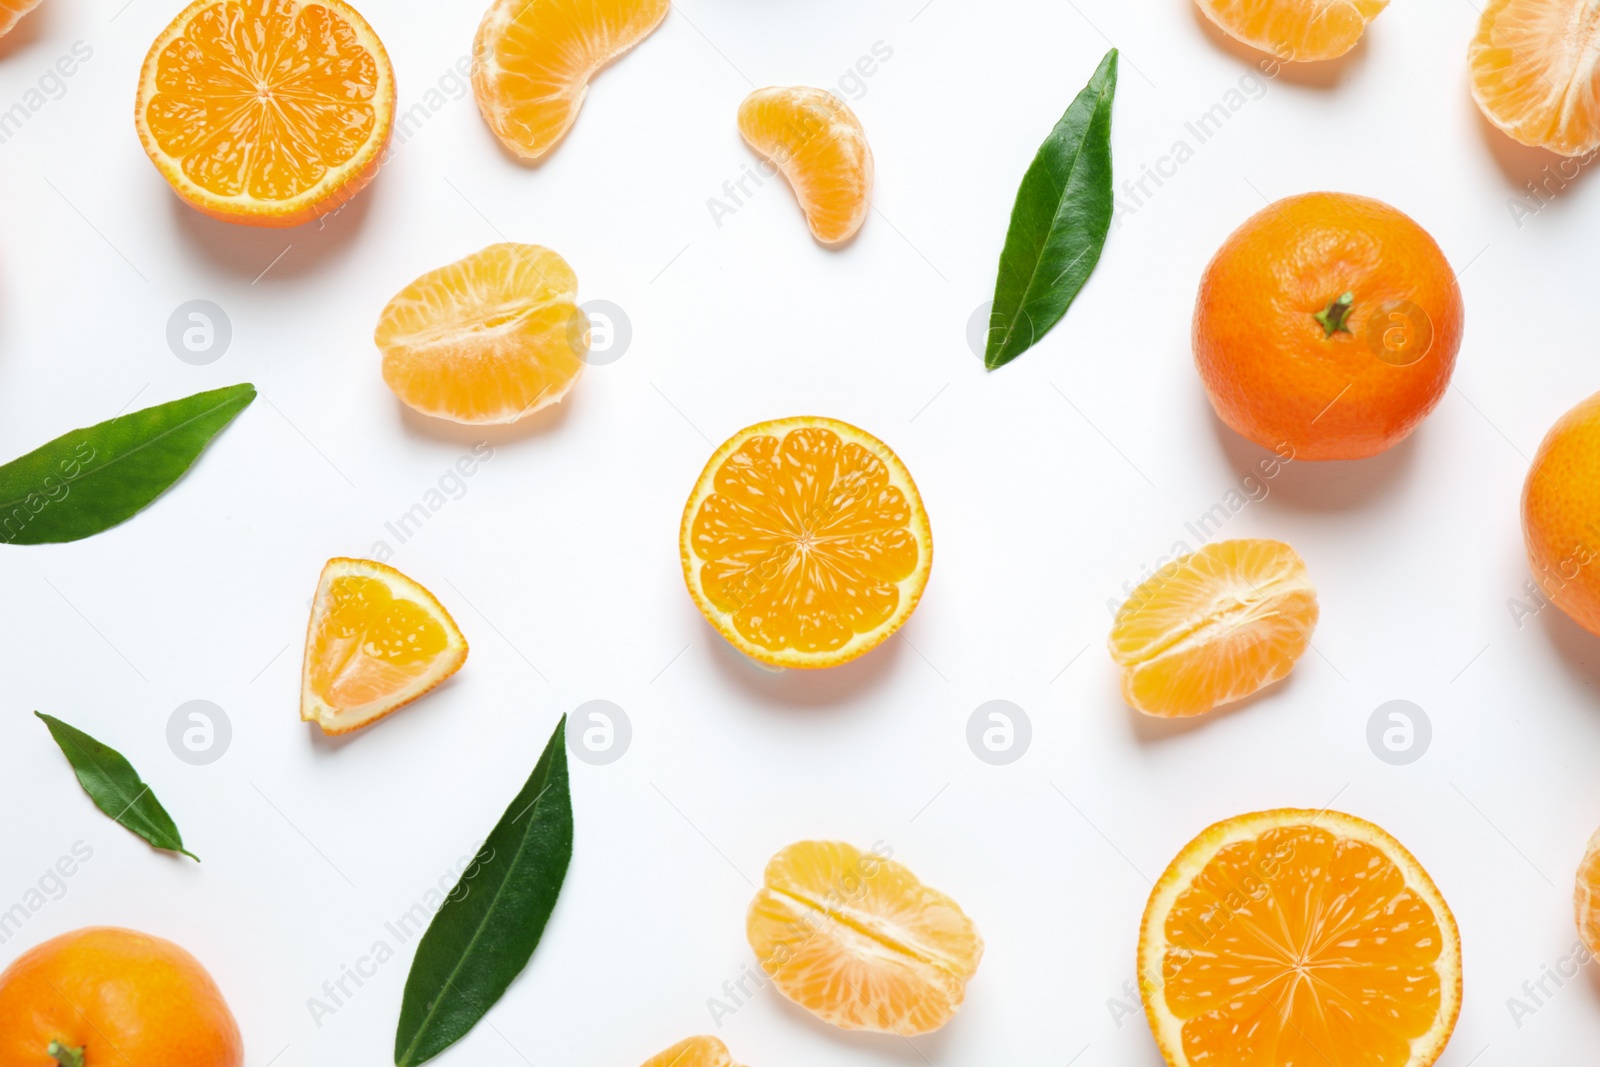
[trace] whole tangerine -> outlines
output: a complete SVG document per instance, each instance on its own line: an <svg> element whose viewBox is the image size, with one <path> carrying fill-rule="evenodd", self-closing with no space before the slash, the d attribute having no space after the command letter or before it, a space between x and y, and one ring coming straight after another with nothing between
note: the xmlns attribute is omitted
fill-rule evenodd
<svg viewBox="0 0 1600 1067"><path fill-rule="evenodd" d="M170 941L132 930L112 927L90 927L64 934L28 950L0 974L0 1065L7 1067L118 1067L133 1064L167 1067L242 1067L244 1056L240 1031L215 982L194 956Z"/></svg>
<svg viewBox="0 0 1600 1067"><path fill-rule="evenodd" d="M1437 404L1448 385L1463 334L1463 305L1455 275L1435 240L1409 216L1380 201L1356 195L1320 192L1282 199L1254 215L1228 237L1202 274L1192 327L1195 361L1214 409L1223 423L1253 442L1300 460L1358 459L1381 453L1404 439Z"/></svg>
<svg viewBox="0 0 1600 1067"><path fill-rule="evenodd" d="M1526 550L1531 570L1545 596L1586 629L1600 635L1600 393L1579 403L1556 422L1541 444L1531 464L1522 495L1522 519Z"/></svg>

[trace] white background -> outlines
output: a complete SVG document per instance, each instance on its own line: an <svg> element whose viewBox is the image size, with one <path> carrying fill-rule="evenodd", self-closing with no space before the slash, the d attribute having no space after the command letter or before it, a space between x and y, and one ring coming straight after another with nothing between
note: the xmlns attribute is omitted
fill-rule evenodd
<svg viewBox="0 0 1600 1067"><path fill-rule="evenodd" d="M752 1067L1024 1064L1159 1065L1143 1019L1121 1007L1149 881L1207 823L1261 807L1332 805L1385 825L1431 870L1462 925L1467 997L1445 1067L1577 1062L1600 1041L1600 989L1589 969L1519 1021L1506 1002L1572 950L1571 877L1600 812L1599 645L1552 608L1519 624L1507 602L1525 595L1517 500L1528 457L1558 415L1596 388L1592 241L1600 203L1588 177L1519 227L1507 203L1549 160L1490 131L1469 98L1464 54L1477 17L1469 3L1396 4L1333 70L1280 75L1114 228L1099 268L1062 325L1012 366L987 374L965 340L969 315L989 296L1015 188L1036 148L1112 42L1124 50L1113 137L1120 190L1255 69L1179 0L690 1L597 82L571 134L541 167L503 156L469 98L445 100L353 205L321 228L257 231L210 221L179 203L144 156L132 128L132 97L146 46L180 6L173 1L48 0L0 45L0 107L11 106L80 39L94 55L0 150L0 456L119 412L246 379L262 393L171 493L121 528L76 544L0 550L1 909L16 903L80 839L94 856L0 951L0 959L81 924L126 924L180 941L211 968L240 1019L252 1067L388 1063L410 944L319 1028L306 1006L481 839L519 788L561 712L604 697L632 716L633 748L613 766L572 765L578 838L569 880L542 946L500 1006L440 1063L633 1065L688 1034L714 1030L706 1001L752 963L743 915L767 857L797 838L879 841L975 917L988 948L962 1013L943 1032L913 1041L835 1032L766 991L715 1030ZM1268 200L1319 188L1372 194L1416 216L1462 273L1468 325L1453 388L1410 441L1365 463L1289 466L1221 535L1281 537L1304 554L1323 601L1315 647L1285 684L1234 712L1167 727L1125 709L1105 647L1108 607L1263 455L1214 420L1192 366L1187 329L1199 272L1225 235ZM938 546L930 586L902 639L830 673L767 674L745 663L704 624L683 588L676 547L681 505L712 447L749 422L802 412L842 417L886 439L919 480ZM582 295L625 307L635 336L620 361L590 368L566 403L511 430L456 429L408 415L383 386L370 331L385 300L415 276L501 238L547 244L572 262ZM316 576L328 556L369 554L378 540L453 610L473 649L450 685L364 734L331 743L296 717L300 644ZM812 242L787 188L771 182L718 227L706 202L756 161L735 130L737 103L758 84L834 85L878 41L894 50L854 102L877 156L876 208L854 245L834 252ZM156 853L92 809L33 709L53 712L123 750L152 784L204 864ZM407 108L469 51L478 5L371 0L362 8L388 46ZM1015 700L1033 720L1032 750L1009 768L980 763L964 741L968 715L993 698ZM164 740L168 715L189 699L214 700L232 719L232 748L210 767L180 763ZM1394 768L1367 749L1367 717L1396 697L1426 709L1435 740L1420 762ZM219 363L194 368L167 349L167 316L196 297L226 309L234 341ZM480 439L495 455L415 538L399 546L383 526L411 507Z"/></svg>

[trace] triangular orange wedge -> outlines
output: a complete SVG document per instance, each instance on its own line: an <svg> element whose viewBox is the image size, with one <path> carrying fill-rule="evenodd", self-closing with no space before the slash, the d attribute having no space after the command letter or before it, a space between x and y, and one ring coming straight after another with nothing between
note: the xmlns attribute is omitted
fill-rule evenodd
<svg viewBox="0 0 1600 1067"><path fill-rule="evenodd" d="M1228 819L1205 830L1177 856L1152 891L1143 920L1138 951L1139 984L1150 1026L1169 1067L1330 1067L1428 1067L1440 1057L1458 1019L1462 998L1461 943L1455 920L1436 886L1417 860L1392 836L1369 822L1337 812L1282 809Z"/></svg>
<svg viewBox="0 0 1600 1067"><path fill-rule="evenodd" d="M461 667L469 653L466 641L448 612L428 590L396 569L368 559L333 558L324 567L313 602L304 655L301 696L301 719L317 722L326 734L343 734L372 723L429 692Z"/></svg>

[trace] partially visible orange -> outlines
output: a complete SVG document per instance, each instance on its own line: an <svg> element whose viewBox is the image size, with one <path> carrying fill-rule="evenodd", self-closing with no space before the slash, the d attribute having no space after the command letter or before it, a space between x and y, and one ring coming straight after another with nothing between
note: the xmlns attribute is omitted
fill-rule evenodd
<svg viewBox="0 0 1600 1067"><path fill-rule="evenodd" d="M1473 96L1485 116L1502 131L1523 144L1545 148L1566 156L1582 156L1600 147L1600 9L1587 0L1490 0L1482 6L1478 28L1468 52Z"/></svg>
<svg viewBox="0 0 1600 1067"><path fill-rule="evenodd" d="M849 106L833 94L819 89L770 87L752 92L739 107L738 124L744 139L781 171L792 187L815 237L826 244L847 241L858 231L868 214L874 177L874 161L862 125Z"/></svg>
<svg viewBox="0 0 1600 1067"><path fill-rule="evenodd" d="M393 71L382 43L366 20L344 0L194 0L153 41L143 65L136 100L136 125L147 154L180 197L201 211L225 221L262 226L293 226L326 214L348 202L375 174L392 127L396 92Z"/></svg>
<svg viewBox="0 0 1600 1067"><path fill-rule="evenodd" d="M171 941L132 930L110 927L89 927L58 936L23 953L0 975L0 1066L15 1067L243 1067L244 1050L239 1028L214 980L195 957Z"/></svg>
<svg viewBox="0 0 1600 1067"><path fill-rule="evenodd" d="M641 1067L737 1067L723 1042L714 1037L702 1035L687 1039L650 1058Z"/></svg>
<svg viewBox="0 0 1600 1067"><path fill-rule="evenodd" d="M950 1021L964 1000L967 983L977 970L984 944L971 920L950 897L923 884L910 870L878 851L864 852L842 842L804 841L788 846L771 859L747 918L747 936L761 966L784 996L827 1022L847 1030L866 1030L912 1036L936 1030Z"/></svg>
<svg viewBox="0 0 1600 1067"><path fill-rule="evenodd" d="M685 506L680 531L680 555L689 592L706 619L734 646L753 659L777 667L819 668L839 665L866 653L897 631L918 604L929 577L933 546L927 518L918 490L900 459L882 441L848 423L806 415L752 425L731 437L708 461Z"/></svg>
<svg viewBox="0 0 1600 1067"><path fill-rule="evenodd" d="M1582 944L1591 954L1600 955L1600 830L1589 838L1576 878L1574 896L1575 917Z"/></svg>
<svg viewBox="0 0 1600 1067"><path fill-rule="evenodd" d="M1141 993L1156 1042L1170 1067L1429 1067L1441 1056L1460 1014L1462 991L1460 932L1443 897L1421 864L1394 837L1369 822L1337 812L1282 809L1230 818L1205 830L1176 856L1150 894L1140 933L1137 966Z"/></svg>
<svg viewBox="0 0 1600 1067"><path fill-rule="evenodd" d="M1333 59L1346 53L1357 43L1369 22L1385 9L1389 0L1197 0L1199 7L1213 23L1237 40L1287 61L1315 61Z"/></svg>
<svg viewBox="0 0 1600 1067"><path fill-rule="evenodd" d="M1192 716L1243 698L1286 676L1306 649L1319 616L1318 601L1303 561L1289 545L1272 540L1232 540L1211 543L1170 563L1138 587L1117 612L1110 638L1111 656L1122 669L1122 694L1130 706L1159 717Z"/></svg>
<svg viewBox="0 0 1600 1067"><path fill-rule="evenodd" d="M583 371L590 342L589 320L576 305L577 279L569 265L555 252L537 245L499 243L415 279L385 305L373 337L383 356L382 371L385 382L405 404L426 415L471 424L512 422L563 399Z"/></svg>
<svg viewBox="0 0 1600 1067"><path fill-rule="evenodd" d="M1205 269L1191 325L1195 360L1210 399L1221 421L1254 443L1300 460L1356 459L1380 453L1404 439L1437 404L1448 386L1463 333L1463 305L1454 273L1435 241L1412 218L1377 200L1348 194L1312 193L1283 199L1258 212L1230 235Z"/></svg>
<svg viewBox="0 0 1600 1067"><path fill-rule="evenodd" d="M394 568L366 559L334 558L325 565L314 598L304 654L301 696L301 720L314 721L329 735L344 734L371 723L426 694L458 670L468 655L468 645L448 612L428 590Z"/></svg>
<svg viewBox="0 0 1600 1067"><path fill-rule="evenodd" d="M0 0L0 35L9 32L21 18L39 4L42 0Z"/></svg>
<svg viewBox="0 0 1600 1067"><path fill-rule="evenodd" d="M1528 563L1544 595L1587 630L1600 635L1600 393L1579 403L1556 422L1544 439L1534 457L1522 493L1522 522Z"/></svg>
<svg viewBox="0 0 1600 1067"><path fill-rule="evenodd" d="M651 34L670 10L670 0L495 0L481 21L474 43L473 91L483 117L505 148L519 156L534 160L549 151L574 123L594 73Z"/></svg>

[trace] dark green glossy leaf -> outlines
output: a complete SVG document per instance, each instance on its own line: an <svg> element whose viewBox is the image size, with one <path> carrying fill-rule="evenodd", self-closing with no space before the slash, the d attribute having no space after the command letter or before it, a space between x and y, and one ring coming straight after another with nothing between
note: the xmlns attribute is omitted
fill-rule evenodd
<svg viewBox="0 0 1600 1067"><path fill-rule="evenodd" d="M181 836L173 820L124 756L91 736L54 717L35 711L35 715L43 721L75 772L80 784L101 811L157 848L181 853L199 862L198 858L184 848Z"/></svg>
<svg viewBox="0 0 1600 1067"><path fill-rule="evenodd" d="M421 939L406 982L395 1044L396 1067L412 1067L433 1058L469 1032L523 970L538 944L559 896L572 854L573 827L563 716L530 776L441 907Z"/></svg>
<svg viewBox="0 0 1600 1067"><path fill-rule="evenodd" d="M1113 48L1044 142L1019 187L999 267L984 359L989 370L1006 364L1037 342L1061 319L1097 265L1113 216L1114 201L1110 139L1112 106L1117 81L1118 51Z"/></svg>
<svg viewBox="0 0 1600 1067"><path fill-rule="evenodd" d="M255 387L247 383L201 393L124 415L64 435L0 467L0 543L31 544L74 541L116 526L149 505L191 467L207 443L256 397Z"/></svg>

